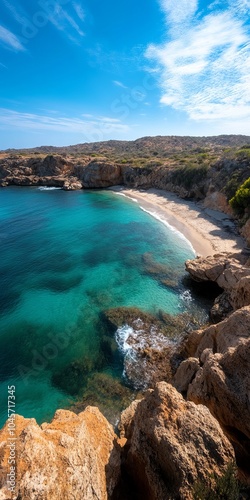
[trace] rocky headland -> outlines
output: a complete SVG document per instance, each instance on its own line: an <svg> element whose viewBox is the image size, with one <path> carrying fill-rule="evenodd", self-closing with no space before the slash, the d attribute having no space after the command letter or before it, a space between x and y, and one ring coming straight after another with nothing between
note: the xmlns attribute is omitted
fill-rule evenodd
<svg viewBox="0 0 250 500"><path fill-rule="evenodd" d="M106 321L121 347L125 344L130 356L125 356L124 367L128 378L133 384L135 363L139 371L143 393L122 412L118 426L115 431L98 409L89 406L78 414L65 410L58 410L52 422L38 425L35 420L15 416L16 484L14 491L9 490L8 477L10 466L9 428L7 423L0 432L0 500L41 500L45 499L128 500L132 499L159 500L226 499L233 500L250 498L250 260L247 245L249 235L248 204L240 218L246 240L243 252L232 221L233 211L228 201L249 175L249 158L242 153L230 160L216 157L211 165L209 174L202 163L202 171L183 183L171 167L167 169L160 165L144 169L103 158L94 159L86 155L80 159L52 155L36 158L5 155L0 161L1 185L38 185L57 186L65 189L98 188L119 185L135 188L156 188L171 191L186 199L202 200L203 206L210 209L220 209L225 215L224 228L233 243L227 252L223 251L223 238L219 251L186 262L186 269L193 281L206 287L215 286L217 296L210 312L210 323L202 327L187 328L188 319L182 315L174 320L166 315L157 319L138 310L118 308L104 312ZM221 154L221 144L215 142L213 154ZM237 178L236 184L225 187L225 182ZM146 264L152 268L152 263L149 259ZM175 341L177 331L179 341Z"/></svg>

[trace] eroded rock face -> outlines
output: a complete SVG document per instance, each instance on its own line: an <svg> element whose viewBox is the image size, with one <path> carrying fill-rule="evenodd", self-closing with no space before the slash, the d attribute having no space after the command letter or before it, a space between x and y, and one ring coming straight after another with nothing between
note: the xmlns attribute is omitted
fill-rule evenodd
<svg viewBox="0 0 250 500"><path fill-rule="evenodd" d="M22 498L22 500L56 500L60 499L91 500L105 500L111 496L118 482L120 473L120 453L112 427L101 414L97 408L89 407L78 415L66 410L58 410L50 424L45 423L39 426L34 419L26 419L20 416L16 415L16 449L17 465L16 488L14 497L8 489L6 482L8 470L9 449L7 446L9 435L7 424L0 432L0 455L1 459L0 478L0 499Z"/></svg>
<svg viewBox="0 0 250 500"><path fill-rule="evenodd" d="M197 404L203 404L207 406L213 415L223 427L226 433L233 443L237 453L237 458L240 463L244 454L245 467L249 462L250 456L250 425L249 421L250 403L250 305L236 311L223 321L197 332L192 332L184 342L182 354L186 353L189 357L180 364L174 377L174 384L179 390L187 395L187 399L193 401Z"/></svg>
<svg viewBox="0 0 250 500"><path fill-rule="evenodd" d="M175 498L186 499L192 499L192 485L198 479L206 483L210 474L222 474L228 463L234 460L234 454L233 449L217 422L206 407L185 401L179 393L170 385L160 381L153 390L148 391L144 400L133 402L131 406L122 413L120 426L123 437L127 438L125 449L125 465L138 486L138 497L147 500L163 500Z"/></svg>
<svg viewBox="0 0 250 500"><path fill-rule="evenodd" d="M236 311L223 321L215 325L211 325L203 330L199 338L199 343L194 354L195 357L200 357L203 351L208 348L212 350L213 353L225 353L229 348L238 346L243 341L250 338L250 306L247 306Z"/></svg>
<svg viewBox="0 0 250 500"><path fill-rule="evenodd" d="M13 185L22 185L29 186L34 185L63 186L64 182L72 175L73 167L72 162L59 155L49 155L45 157L34 157L30 158L10 157L0 161L0 186Z"/></svg>
<svg viewBox="0 0 250 500"><path fill-rule="evenodd" d="M227 253L219 253L205 258L201 257L186 262L186 269L195 281L209 281L216 282L224 292L216 301L211 313L212 320L216 322L221 320L235 310L250 304L250 268L244 257L235 258L235 256Z"/></svg>
<svg viewBox="0 0 250 500"><path fill-rule="evenodd" d="M107 187L122 183L122 177L121 170L120 166L115 164L105 162L93 161L86 166L82 172L82 178L81 178L84 188L100 188Z"/></svg>
<svg viewBox="0 0 250 500"><path fill-rule="evenodd" d="M224 354L213 354L211 350L207 349L207 353L203 352L203 359L204 363L197 373L194 379L188 388L188 399L193 401L198 404L205 404L218 421L225 427L230 428L235 431L240 431L246 438L250 439L250 421L249 417L250 413L250 380L249 376L250 370L250 339L240 342L236 347L229 348Z"/></svg>

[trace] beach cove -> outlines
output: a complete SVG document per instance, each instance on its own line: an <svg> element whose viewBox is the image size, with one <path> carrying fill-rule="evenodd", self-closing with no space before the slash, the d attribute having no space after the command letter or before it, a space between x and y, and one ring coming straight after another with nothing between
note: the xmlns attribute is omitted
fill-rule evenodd
<svg viewBox="0 0 250 500"><path fill-rule="evenodd" d="M129 189L126 187L118 186L110 188L113 191L130 198L137 203L146 211L163 223L168 224L173 227L183 235L191 244L197 255L207 256L215 253L226 252L236 253L241 252L245 245L245 240L239 235L234 222L230 216L222 212L204 207L203 202L184 200L172 193L152 188L147 190L137 189Z"/></svg>

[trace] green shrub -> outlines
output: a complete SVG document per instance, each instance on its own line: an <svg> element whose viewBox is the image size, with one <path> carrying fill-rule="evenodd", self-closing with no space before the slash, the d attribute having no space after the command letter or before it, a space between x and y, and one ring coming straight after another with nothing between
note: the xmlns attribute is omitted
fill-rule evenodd
<svg viewBox="0 0 250 500"><path fill-rule="evenodd" d="M211 475L208 481L209 485L205 484L201 481L196 482L193 487L193 500L238 500L240 497L240 490L239 483L237 477L236 467L234 463L230 463L224 473L221 477L216 477L215 475Z"/></svg>
<svg viewBox="0 0 250 500"><path fill-rule="evenodd" d="M240 159L245 160L249 160L250 158L250 148L245 146L246 147L242 148L236 152L236 157L238 157Z"/></svg>
<svg viewBox="0 0 250 500"><path fill-rule="evenodd" d="M198 184L206 179L208 170L208 165L199 165L190 163L186 165L178 167L175 171L172 172L172 182L181 186L185 187L186 189L190 189L194 185Z"/></svg>
<svg viewBox="0 0 250 500"><path fill-rule="evenodd" d="M243 216L245 212L245 210L250 208L250 176L238 189L235 194L229 201L230 206L233 208L238 215Z"/></svg>

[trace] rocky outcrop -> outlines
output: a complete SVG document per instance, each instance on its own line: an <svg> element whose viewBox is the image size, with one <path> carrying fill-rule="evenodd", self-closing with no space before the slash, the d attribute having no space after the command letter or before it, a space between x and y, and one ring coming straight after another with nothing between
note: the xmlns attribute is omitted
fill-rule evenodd
<svg viewBox="0 0 250 500"><path fill-rule="evenodd" d="M213 353L225 353L229 348L238 346L241 343L250 338L250 306L248 306L236 311L223 321L215 325L210 326L201 330L191 332L183 343L182 348L188 357L194 357L199 358L205 349L211 349Z"/></svg>
<svg viewBox="0 0 250 500"><path fill-rule="evenodd" d="M82 181L83 187L88 188L102 188L111 186L122 183L121 167L118 165L106 162L102 162L93 160L82 170L82 174L80 178Z"/></svg>
<svg viewBox="0 0 250 500"><path fill-rule="evenodd" d="M108 331L114 335L119 349L124 359L124 374L128 382L135 388L140 390L148 387L152 387L156 382L163 380L170 382L173 376L174 368L173 369L176 343L176 337L179 337L182 330L187 329L190 319L189 314L180 314L175 317L159 311L158 318L152 315L135 308L120 307L107 310L103 314L103 318L107 326Z"/></svg>
<svg viewBox="0 0 250 500"><path fill-rule="evenodd" d="M237 256L226 253L219 253L205 258L201 257L186 262L186 269L195 281L216 282L224 292L217 300L212 310L211 316L214 321L219 321L235 310L250 304L250 268L247 262L247 258L242 255Z"/></svg>
<svg viewBox="0 0 250 500"><path fill-rule="evenodd" d="M82 189L82 182L80 181L75 177L69 177L68 179L64 181L63 188L63 189L67 191L78 190Z"/></svg>
<svg viewBox="0 0 250 500"><path fill-rule="evenodd" d="M187 398L198 404L205 404L218 421L226 428L230 429L231 433L241 433L241 439L250 440L250 422L249 418L250 410L250 382L249 378L250 366L250 338L240 343L235 347L229 348L224 354L216 353L214 354L211 349L204 350L201 356L201 361L202 365L191 383L188 387Z"/></svg>
<svg viewBox="0 0 250 500"><path fill-rule="evenodd" d="M121 418L121 435L127 439L124 450L124 460L127 471L134 480L138 490L137 497L147 500L186 499L193 499L192 488L195 482L200 479L205 486L212 474L220 476L226 468L228 464L234 460L234 453L232 447L222 431L218 423L204 406L185 401L182 397L171 385L161 382L156 385L155 389L147 392L144 400L133 402L130 407L123 412Z"/></svg>
<svg viewBox="0 0 250 500"><path fill-rule="evenodd" d="M0 160L0 186L15 185L31 186L36 185L62 187L67 180L71 177L73 169L73 163L58 155L49 155L45 157L33 157L29 158L21 157L11 157Z"/></svg>
<svg viewBox="0 0 250 500"><path fill-rule="evenodd" d="M223 321L217 324L190 334L185 341L182 347L182 356L188 355L187 359L180 364L174 377L173 383L177 389L186 395L187 399L193 401L197 404L203 404L207 406L213 415L217 419L227 435L234 445L239 465L242 466L243 460L245 469L250 457L250 427L249 423L250 405L250 381L249 377L250 369L250 305L236 311Z"/></svg>
<svg viewBox="0 0 250 500"><path fill-rule="evenodd" d="M120 477L120 449L116 442L116 437L111 426L102 415L97 408L89 407L78 415L65 410L58 410L50 424L45 423L39 426L34 419L26 419L20 416L16 415L15 443L16 473L16 485L15 494L8 490L7 478L10 471L10 466L8 462L10 455L10 439L9 428L7 424L0 432L0 498L5 500L21 498L25 500L56 500L61 499L68 500L73 498L77 500L105 500L111 497Z"/></svg>
<svg viewBox="0 0 250 500"><path fill-rule="evenodd" d="M249 248L250 246L250 219L248 219L248 220L244 226L243 227L241 231L242 236L244 237L248 245Z"/></svg>

